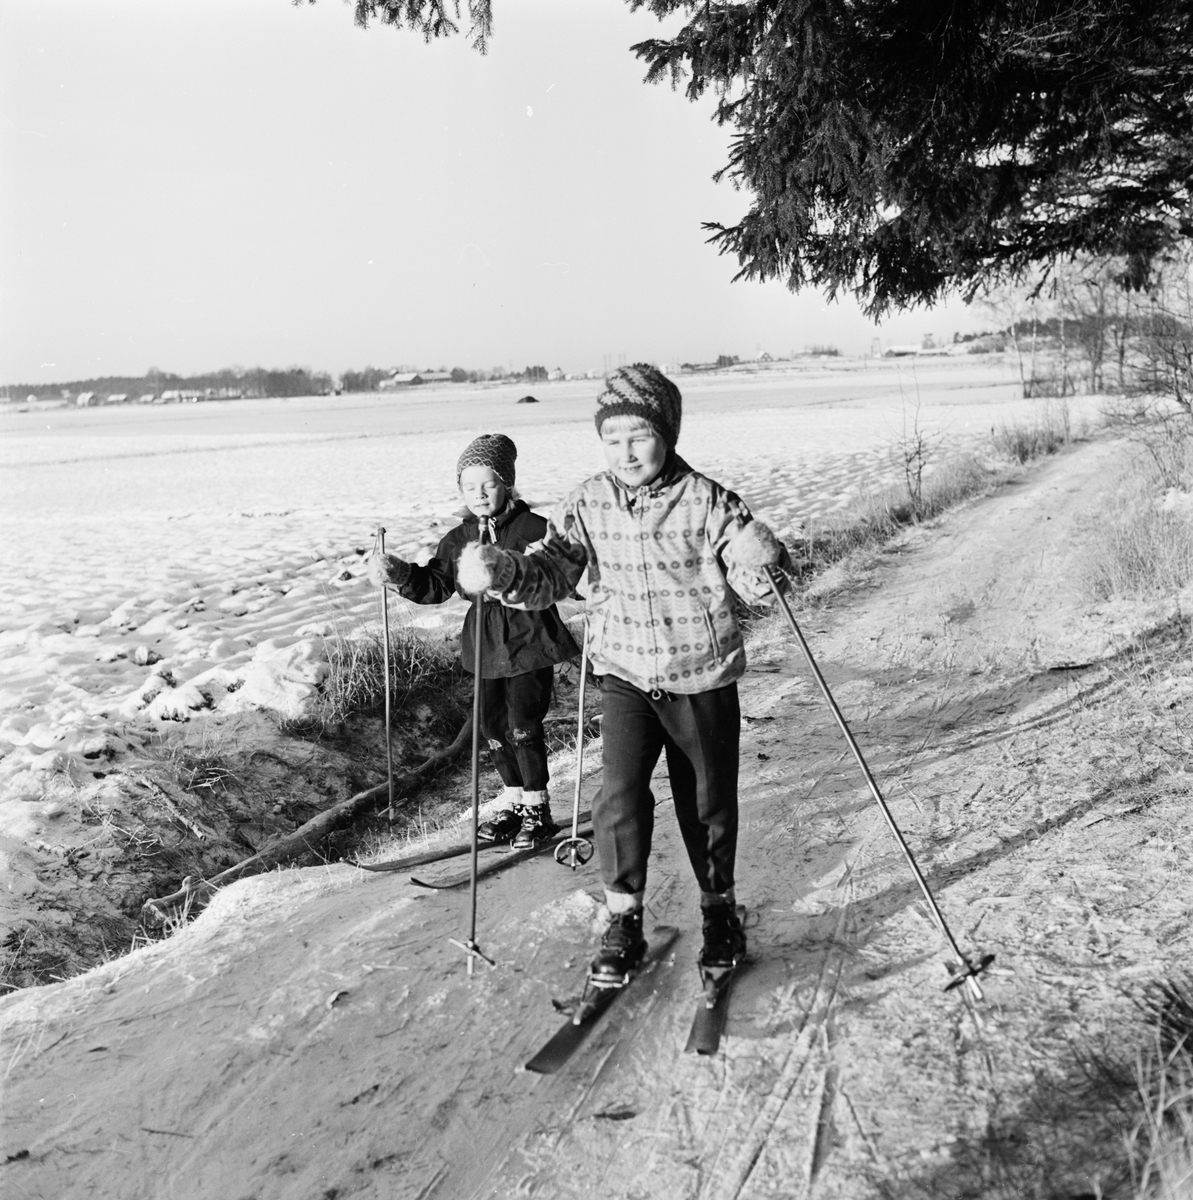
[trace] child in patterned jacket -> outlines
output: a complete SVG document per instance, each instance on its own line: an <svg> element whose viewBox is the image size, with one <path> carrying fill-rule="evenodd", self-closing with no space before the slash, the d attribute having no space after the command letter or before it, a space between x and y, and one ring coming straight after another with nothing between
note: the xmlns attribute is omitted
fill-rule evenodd
<svg viewBox="0 0 1193 1200"><path fill-rule="evenodd" d="M483 842L513 841L514 848L527 848L551 836L558 829L550 813L547 757L543 721L550 705L555 664L574 658L580 651L554 606L542 606L545 611L521 611L484 600L481 627L481 734L487 741L492 761L504 785L499 812L479 827L478 836ZM509 550L524 551L543 537L547 522L531 510L514 492L516 447L504 434L485 434L471 441L457 461L457 483L468 510L464 522L447 533L426 565L406 562L392 554L369 559L369 577L376 586L391 585L406 599L419 604L438 604L464 592L457 582L457 561L464 547L482 542ZM476 608L467 614L461 638L461 662L471 672L474 660Z"/></svg>
<svg viewBox="0 0 1193 1200"><path fill-rule="evenodd" d="M597 401L596 423L609 469L590 478L556 506L543 545L524 554L470 545L459 560L460 586L527 609L542 608L571 593L582 573L588 571L589 652L595 674L602 677L603 786L593 805L594 833L611 921L590 970L593 983L612 987L624 982L645 954L642 913L654 817L650 779L661 752L665 752L679 828L701 891L704 941L699 963L706 968L733 965L745 954L745 939L735 901L740 713L736 682L747 668L743 639L734 612L734 595L755 603L770 597L767 569L791 567L787 552L735 494L690 467L675 451L681 416L681 394L673 382L651 365L637 364L614 371Z"/></svg>

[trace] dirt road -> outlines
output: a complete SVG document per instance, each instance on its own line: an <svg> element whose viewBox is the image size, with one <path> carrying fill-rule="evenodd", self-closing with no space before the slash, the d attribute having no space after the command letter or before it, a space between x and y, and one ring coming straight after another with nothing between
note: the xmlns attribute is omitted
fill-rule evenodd
<svg viewBox="0 0 1193 1200"><path fill-rule="evenodd" d="M751 965L737 987L722 1052L707 1060L681 1054L697 994L698 900L672 817L658 827L647 921L680 927L674 950L627 995L564 1073L540 1078L518 1068L559 1022L550 999L575 993L602 918L595 867L572 873L542 859L482 885L480 944L499 964L468 979L463 956L447 939L463 933L467 894L419 891L394 875L367 875L346 866L283 873L234 885L180 935L65 983L0 1000L6 1067L2 1187L12 1197L148 1200L535 1197L715 1198L970 1195L990 1163L974 1149L1038 1098L1040 1069L1064 1071L1063 1046L1072 1029L1121 1017L1123 984L1189 952L1189 893L1172 844L1136 852L1122 796L1157 783L1146 754L1108 741L1098 707L1115 687L1114 654L1155 613L1089 607L1073 582L1086 526L1119 450L1093 442L1048 463L1022 482L916 533L878 561L864 586L801 619L811 644L963 947L997 953L980 1013L949 992L941 940L791 640L777 620L759 629L743 686L741 896L751 909Z"/></svg>

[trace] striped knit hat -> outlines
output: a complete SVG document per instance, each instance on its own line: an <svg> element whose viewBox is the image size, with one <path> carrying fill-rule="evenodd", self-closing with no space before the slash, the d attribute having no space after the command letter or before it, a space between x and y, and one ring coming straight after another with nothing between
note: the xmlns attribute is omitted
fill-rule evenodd
<svg viewBox="0 0 1193 1200"><path fill-rule="evenodd" d="M508 436L499 433L480 435L465 448L457 463L457 487L463 471L470 466L480 465L490 468L508 489L514 486L516 475L515 461L517 456L516 446Z"/></svg>
<svg viewBox="0 0 1193 1200"><path fill-rule="evenodd" d="M669 448L675 448L680 429L682 404L681 393L674 383L653 365L641 362L617 369L605 379L606 389L597 398L595 421L598 434L605 419L618 415L631 415L643 418L657 431Z"/></svg>

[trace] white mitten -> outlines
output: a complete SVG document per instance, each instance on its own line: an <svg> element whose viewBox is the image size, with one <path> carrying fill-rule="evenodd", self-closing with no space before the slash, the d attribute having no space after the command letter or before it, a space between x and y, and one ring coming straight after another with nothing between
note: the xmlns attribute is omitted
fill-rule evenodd
<svg viewBox="0 0 1193 1200"><path fill-rule="evenodd" d="M393 555L387 554L372 554L367 561L367 576L370 582L379 587L390 585L401 587L408 581L411 573L411 564Z"/></svg>
<svg viewBox="0 0 1193 1200"><path fill-rule="evenodd" d="M470 594L481 594L496 590L503 591L512 583L515 570L515 560L510 554L490 544L473 542L468 544L461 553L457 566L457 579L461 589Z"/></svg>
<svg viewBox="0 0 1193 1200"><path fill-rule="evenodd" d="M761 572L768 568L778 565L782 556L782 547L768 526L757 519L744 526L735 538L729 543L728 552L733 561L742 568Z"/></svg>

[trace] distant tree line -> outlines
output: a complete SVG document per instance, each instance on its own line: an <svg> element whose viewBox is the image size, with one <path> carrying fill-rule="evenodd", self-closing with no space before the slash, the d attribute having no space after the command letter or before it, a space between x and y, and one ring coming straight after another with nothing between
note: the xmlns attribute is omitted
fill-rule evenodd
<svg viewBox="0 0 1193 1200"><path fill-rule="evenodd" d="M152 367L142 376L107 376L51 383L19 383L7 385L10 394L23 399L30 394L42 399L76 396L91 391L99 396L126 394L131 401L150 394L156 397L175 392L200 393L206 398L219 399L289 397L377 391L385 380L397 373L418 373L415 367L380 368L367 366L359 370L346 370L337 381L329 373L301 367L278 369L232 367L193 375L182 375ZM435 368L437 374L449 374L453 383L474 383L495 380L546 381L552 375L544 365L530 365L521 371L512 371L499 365L488 369Z"/></svg>
<svg viewBox="0 0 1193 1200"><path fill-rule="evenodd" d="M341 386L343 391L352 393L374 391L378 389L379 382L389 376L390 371L367 366L360 371L346 370L341 377Z"/></svg>
<svg viewBox="0 0 1193 1200"><path fill-rule="evenodd" d="M1062 396L1080 391L1169 398L1188 416L1193 417L1193 246L1157 258L1148 287L1134 292L1120 286L1124 263L1115 259L1081 258L1051 270L1047 279L989 291L981 305L998 320L1000 339L1015 352L1026 396Z"/></svg>
<svg viewBox="0 0 1193 1200"><path fill-rule="evenodd" d="M232 392L239 389L244 397L290 397L308 395L330 394L335 388L330 374L301 367L279 369L231 367L208 373L186 376L181 376L150 368L144 382L151 385L148 389L160 393L165 390L194 389Z"/></svg>
<svg viewBox="0 0 1193 1200"><path fill-rule="evenodd" d="M545 365L528 366L520 372L497 366L487 369L467 369L459 366L434 368L438 373L449 374L452 383L473 383L497 380L520 380L528 382L541 382L549 379L549 373ZM360 370L346 370L340 378L340 391L351 393L377 391L383 381L394 374L395 368L384 369L367 366ZM400 367L395 370L399 373L418 373L414 367Z"/></svg>
<svg viewBox="0 0 1193 1200"><path fill-rule="evenodd" d="M215 371L185 376L151 367L144 376L108 376L52 383L21 383L10 385L8 390L22 398L30 394L43 398L91 391L101 395L128 394L132 399L148 394L159 396L168 391L186 391L213 392L222 398L279 397L330 394L334 389L332 377L327 373L299 367L278 369L230 367Z"/></svg>

